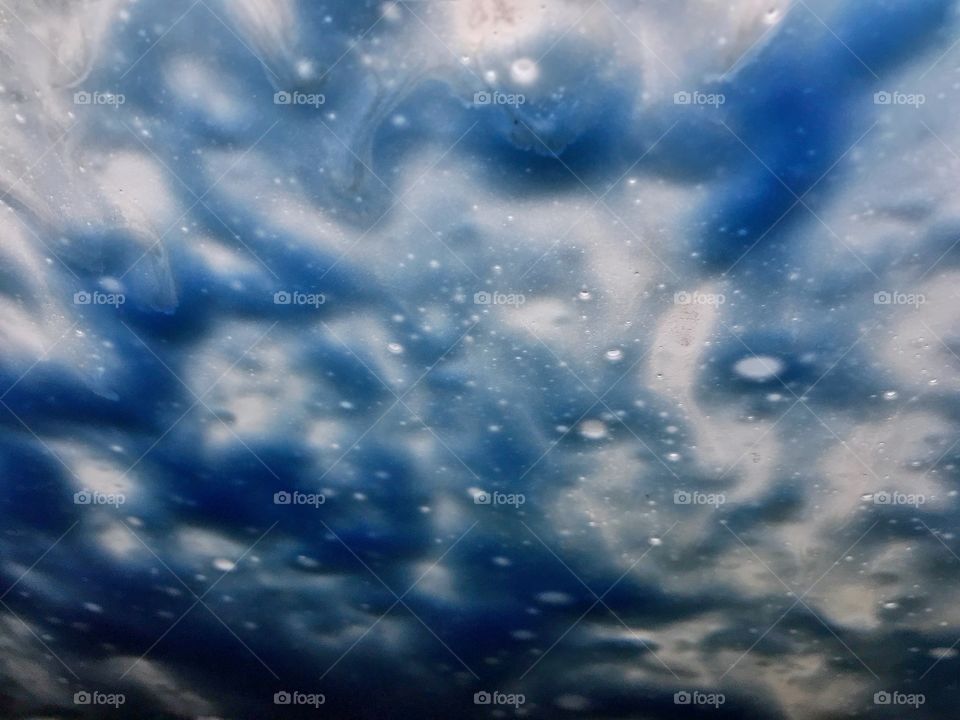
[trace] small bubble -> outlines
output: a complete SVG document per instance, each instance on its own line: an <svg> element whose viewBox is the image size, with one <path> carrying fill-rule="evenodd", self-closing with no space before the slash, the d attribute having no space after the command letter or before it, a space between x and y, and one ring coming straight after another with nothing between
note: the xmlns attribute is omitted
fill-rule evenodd
<svg viewBox="0 0 960 720"><path fill-rule="evenodd" d="M666 455L666 459L671 462L677 462L681 459L681 455L677 453L673 452Z"/></svg>
<svg viewBox="0 0 960 720"><path fill-rule="evenodd" d="M224 572L229 572L233 570L236 566L234 562L228 559L224 558L217 558L212 563L215 569Z"/></svg>
<svg viewBox="0 0 960 720"><path fill-rule="evenodd" d="M897 391L887 391L883 393L883 398L886 400L892 400L897 399L898 395Z"/></svg>
<svg viewBox="0 0 960 720"><path fill-rule="evenodd" d="M398 355L403 353L404 349L402 345L398 343L392 342L387 345L387 349L391 354Z"/></svg>
<svg viewBox="0 0 960 720"><path fill-rule="evenodd" d="M768 380L779 374L783 369L783 363L777 358L770 356L752 356L741 359L734 365L734 371L739 375L747 379L759 382Z"/></svg>
<svg viewBox="0 0 960 720"><path fill-rule="evenodd" d="M591 300L592 296L590 292L585 288L584 288L579 291L578 295L578 299L582 301L587 301Z"/></svg>
<svg viewBox="0 0 960 720"><path fill-rule="evenodd" d="M607 436L607 427L601 420L591 419L580 424L579 432L584 437L591 440L600 440Z"/></svg>
<svg viewBox="0 0 960 720"><path fill-rule="evenodd" d="M662 545L662 539L661 539L657 537L652 537L648 539L651 546L658 546Z"/></svg>
<svg viewBox="0 0 960 720"><path fill-rule="evenodd" d="M618 349L611 349L605 352L605 358L611 362L618 362L623 359L623 354L622 350Z"/></svg>
<svg viewBox="0 0 960 720"><path fill-rule="evenodd" d="M515 60L512 64L510 70L511 79L515 82L522 85L527 85L535 82L539 74L539 70L536 62L530 58L525 57Z"/></svg>

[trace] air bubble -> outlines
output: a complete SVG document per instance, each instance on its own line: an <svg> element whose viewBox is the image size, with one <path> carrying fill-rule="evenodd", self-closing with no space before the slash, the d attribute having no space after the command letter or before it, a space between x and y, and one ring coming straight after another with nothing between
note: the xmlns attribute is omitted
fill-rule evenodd
<svg viewBox="0 0 960 720"><path fill-rule="evenodd" d="M776 358L771 356L752 356L739 360L734 367L734 371L739 375L744 378L755 381L766 381L778 375L783 369L783 362Z"/></svg>
<svg viewBox="0 0 960 720"><path fill-rule="evenodd" d="M535 61L530 58L524 58L516 59L512 64L510 70L511 79L516 83L522 85L529 85L535 82L539 75L539 69Z"/></svg>
<svg viewBox="0 0 960 720"><path fill-rule="evenodd" d="M591 419L580 424L579 433L585 438L591 440L600 440L607 436L607 427L601 420Z"/></svg>

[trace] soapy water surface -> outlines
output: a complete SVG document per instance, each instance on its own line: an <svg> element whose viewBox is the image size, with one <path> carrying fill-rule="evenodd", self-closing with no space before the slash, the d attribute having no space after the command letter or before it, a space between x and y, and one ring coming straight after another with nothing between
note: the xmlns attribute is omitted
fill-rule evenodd
<svg viewBox="0 0 960 720"><path fill-rule="evenodd" d="M0 506L0 716L15 718L851 718L954 717L960 649L958 502L960 351L960 125L960 15L951 0L427 0L395 2L264 0L0 1Z"/></svg>

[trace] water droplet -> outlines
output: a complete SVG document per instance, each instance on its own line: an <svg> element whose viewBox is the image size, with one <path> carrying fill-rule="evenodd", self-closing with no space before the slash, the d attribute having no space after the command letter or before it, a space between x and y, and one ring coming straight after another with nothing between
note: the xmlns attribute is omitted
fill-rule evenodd
<svg viewBox="0 0 960 720"><path fill-rule="evenodd" d="M584 437L591 440L600 440L607 436L607 427L601 420L591 419L580 424L579 432Z"/></svg>
<svg viewBox="0 0 960 720"><path fill-rule="evenodd" d="M649 544L652 546L658 546L662 545L662 539L661 539L657 537L651 537L649 540Z"/></svg>
<svg viewBox="0 0 960 720"><path fill-rule="evenodd" d="M622 350L618 349L611 349L605 352L605 358L611 362L618 362L623 359L623 354Z"/></svg>
<svg viewBox="0 0 960 720"><path fill-rule="evenodd" d="M392 354L397 355L403 353L404 349L402 345L398 343L392 342L387 345L387 350Z"/></svg>
<svg viewBox="0 0 960 720"><path fill-rule="evenodd" d="M589 301L592 297L591 293L585 288L584 288L579 291L578 295L578 299L582 301Z"/></svg>
<svg viewBox="0 0 960 720"><path fill-rule="evenodd" d="M236 563L228 559L224 558L217 558L212 563L215 569L224 572L230 572L236 567Z"/></svg>
<svg viewBox="0 0 960 720"><path fill-rule="evenodd" d="M771 8L764 14L763 22L768 25L773 25L777 23L781 19L782 13L779 8Z"/></svg>
<svg viewBox="0 0 960 720"><path fill-rule="evenodd" d="M765 381L770 379L782 372L784 365L779 359L771 356L752 356L741 359L734 365L734 371L739 375L744 378L755 381Z"/></svg>
<svg viewBox="0 0 960 720"><path fill-rule="evenodd" d="M897 399L898 395L897 391L887 391L883 393L883 398L886 400L892 400Z"/></svg>
<svg viewBox="0 0 960 720"><path fill-rule="evenodd" d="M536 62L530 58L525 57L515 60L512 64L510 70L511 79L517 84L528 85L536 81L539 75L539 70Z"/></svg>

